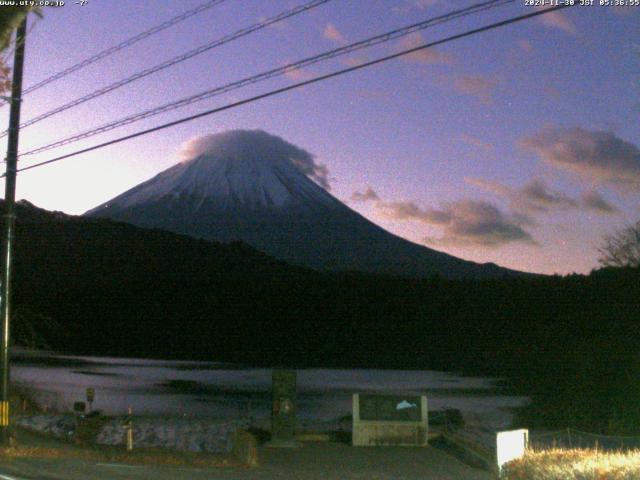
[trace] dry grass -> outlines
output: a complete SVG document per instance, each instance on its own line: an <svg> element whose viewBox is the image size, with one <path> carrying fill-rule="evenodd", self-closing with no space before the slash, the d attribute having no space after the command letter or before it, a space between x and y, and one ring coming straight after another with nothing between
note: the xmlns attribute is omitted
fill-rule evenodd
<svg viewBox="0 0 640 480"><path fill-rule="evenodd" d="M500 478L504 480L624 480L640 479L640 450L625 452L605 452L594 450L568 450L552 449L554 450L534 451L528 452L523 458L510 462L504 467Z"/></svg>

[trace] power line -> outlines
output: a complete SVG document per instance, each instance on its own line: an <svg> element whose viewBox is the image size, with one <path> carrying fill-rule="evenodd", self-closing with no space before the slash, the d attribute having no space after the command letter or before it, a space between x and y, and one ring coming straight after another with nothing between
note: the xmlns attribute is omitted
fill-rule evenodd
<svg viewBox="0 0 640 480"><path fill-rule="evenodd" d="M118 44L100 52L53 75L24 90L22 94L23 96L83 68L96 62L108 56L132 45L144 39L181 22L189 18L226 1L227 0L209 0L209 1L168 20L150 29L140 33ZM0 107L6 103L0 104Z"/></svg>
<svg viewBox="0 0 640 480"><path fill-rule="evenodd" d="M242 100L209 110L174 121L118 138L45 161L21 168L16 171L20 172L28 170L63 160L75 156L102 148L151 133L200 118L211 115L270 97L292 90L375 65L429 48L512 24L572 6L568 4L536 11L454 35L393 54L324 75L319 76ZM6 176L1 174L0 178Z"/></svg>
<svg viewBox="0 0 640 480"><path fill-rule="evenodd" d="M490 0L469 7L451 12L417 23L381 34L298 61L211 89L141 112L128 116L53 142L26 152L21 152L21 156L36 154L100 134L159 114L164 113L259 82L264 81L313 64L396 39L427 28L506 4L514 2L516 0Z"/></svg>
<svg viewBox="0 0 640 480"><path fill-rule="evenodd" d="M157 72L173 66L205 52L265 28L271 25L319 6L333 0L312 0L307 3L286 11L260 22L244 28L166 61L137 73L131 76L113 83L35 117L21 124L20 127L24 128L33 124L112 91ZM6 131L0 134L0 138L6 136Z"/></svg>

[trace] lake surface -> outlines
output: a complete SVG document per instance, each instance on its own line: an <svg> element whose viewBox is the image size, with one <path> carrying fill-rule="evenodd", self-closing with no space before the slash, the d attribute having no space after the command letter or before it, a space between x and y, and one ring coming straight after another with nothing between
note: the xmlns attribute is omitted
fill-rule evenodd
<svg viewBox="0 0 640 480"><path fill-rule="evenodd" d="M79 357L20 350L13 354L11 377L13 382L31 390L34 399L51 411L72 411L73 401L84 401L87 387L95 390L94 408L108 415L123 415L130 406L135 415L172 417L181 416L209 417L222 420L248 418L260 423L268 423L271 405L271 369L242 367L212 362L170 361L97 357ZM496 385L497 379L469 377L439 371L343 369L301 369L297 371L298 416L301 427L317 428L323 425L332 425L351 413L352 394L362 392L427 394L429 411L455 408L461 411L468 427L484 435L492 436L494 431L510 427L513 408L526 404L527 398L505 395Z"/></svg>

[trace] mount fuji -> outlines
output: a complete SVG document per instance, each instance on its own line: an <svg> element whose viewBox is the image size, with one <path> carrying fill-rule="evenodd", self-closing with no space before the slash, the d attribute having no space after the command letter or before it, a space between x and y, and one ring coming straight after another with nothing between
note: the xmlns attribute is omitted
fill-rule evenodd
<svg viewBox="0 0 640 480"><path fill-rule="evenodd" d="M326 169L315 162L311 154L277 137L260 130L235 130L202 137L188 143L183 152L183 161L103 204L87 212L87 216L108 218L150 228L157 228L208 240L227 242L240 240L263 252L290 263L322 270L357 271L419 277L438 275L448 278L476 278L500 276L517 273L491 264L479 264L463 260L413 243L387 232L351 209L327 192Z"/></svg>

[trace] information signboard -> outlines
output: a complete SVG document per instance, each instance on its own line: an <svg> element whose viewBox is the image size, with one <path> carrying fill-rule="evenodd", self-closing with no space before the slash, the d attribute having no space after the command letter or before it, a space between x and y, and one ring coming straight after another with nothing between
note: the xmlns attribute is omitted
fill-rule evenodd
<svg viewBox="0 0 640 480"><path fill-rule="evenodd" d="M427 444L428 424L427 397L423 396L395 394L383 394L364 393L353 395L353 446L381 446L385 445L402 446L423 446Z"/></svg>
<svg viewBox="0 0 640 480"><path fill-rule="evenodd" d="M422 417L422 404L420 396L379 395L377 394L359 394L359 405L360 419L367 421L384 421L407 422L420 422Z"/></svg>

